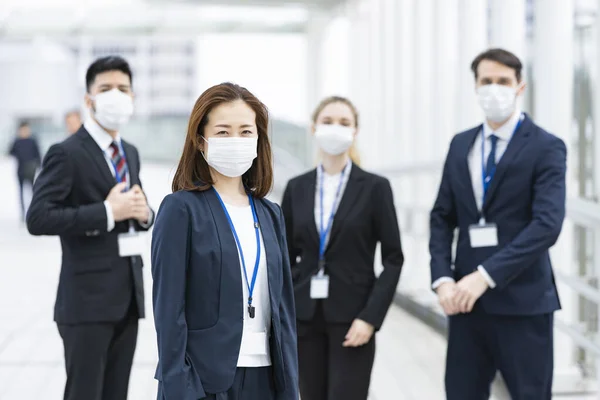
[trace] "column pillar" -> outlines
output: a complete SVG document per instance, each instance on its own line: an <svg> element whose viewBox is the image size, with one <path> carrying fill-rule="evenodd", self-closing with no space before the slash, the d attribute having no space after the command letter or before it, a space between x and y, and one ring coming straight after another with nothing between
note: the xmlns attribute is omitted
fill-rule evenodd
<svg viewBox="0 0 600 400"><path fill-rule="evenodd" d="M458 59L457 50L459 46L458 39L458 0L435 0L435 52L433 65L434 69L434 80L435 84L433 92L434 116L434 139L436 144L433 155L435 160L443 160L448 150L450 140L458 131L456 115L459 107L455 101L458 91L457 81L448 77L457 77L462 66L458 66ZM435 180L439 180L438 175Z"/></svg>
<svg viewBox="0 0 600 400"><path fill-rule="evenodd" d="M317 11L312 11L309 16L306 31L306 58L307 62L306 67L306 74L307 92L306 96L307 106L307 110L311 113L320 100L323 84L323 50L324 36L329 19L325 12ZM316 154L314 140L307 138L306 145L307 162L311 164L316 162ZM309 128L313 122L309 120L311 114L308 115L307 120ZM307 136L311 135L310 129L307 128Z"/></svg>
<svg viewBox="0 0 600 400"><path fill-rule="evenodd" d="M413 132L418 140L413 150L417 154L419 162L431 161L432 157L434 141L433 122L433 115L434 107L432 101L434 90L434 34L435 30L434 21L434 0L418 0L415 4L415 36L418 44L413 48L414 76L415 85L413 89L414 113L419 132Z"/></svg>
<svg viewBox="0 0 600 400"><path fill-rule="evenodd" d="M537 124L564 139L569 154L573 123L573 46L574 24L574 0L536 0L534 9L535 21L534 33L535 39L533 66L535 83L535 115ZM575 366L575 345L569 337L557 329L555 336L555 355L554 392L559 393L574 389L581 378L579 369ZM554 268L568 275L577 274L573 258L573 224L566 220L559 240L552 250L552 259ZM556 317L569 325L577 322L577 297L571 289L559 283L559 291L561 295L562 310L556 313ZM575 194L567 180L567 198ZM568 170L575 165L573 157L568 157Z"/></svg>
<svg viewBox="0 0 600 400"><path fill-rule="evenodd" d="M513 53L523 61L525 60L526 35L526 0L488 0L491 8L490 17L490 47L500 47Z"/></svg>
<svg viewBox="0 0 600 400"><path fill-rule="evenodd" d="M314 11L311 12L308 20L306 33L307 41L307 93L308 109L312 110L320 99L322 87L323 75L323 52L324 34L330 17L324 12Z"/></svg>
<svg viewBox="0 0 600 400"><path fill-rule="evenodd" d="M395 117L396 129L394 133L393 147L397 154L394 167L406 167L418 161L415 151L418 137L420 133L416 131L416 119L413 113L415 88L414 75L416 68L413 60L414 48L419 45L415 32L415 0L395 1L394 19L396 23L394 27L395 47L394 56L395 72L396 78L393 82L393 89L395 100ZM413 261L404 264L403 278L399 280L401 291L408 292L418 290L422 287L423 282L417 269L424 270L417 260L419 251L416 247L417 240L414 235L415 231L410 207L416 204L416 195L413 190L415 177L406 175L393 181L393 189L396 195L395 202L400 211L398 217L403 235L403 247L406 258Z"/></svg>
<svg viewBox="0 0 600 400"><path fill-rule="evenodd" d="M382 117L383 125L380 149L383 156L380 162L383 168L392 168L398 165L399 146L396 145L397 139L401 134L399 131L399 105L398 96L396 90L396 82L403 71L399 71L397 63L398 59L396 53L398 49L397 43L399 39L396 33L396 29L395 25L399 23L396 14L396 9L400 7L399 2L392 0L381 0L380 13L382 24L382 57L383 65L381 85L383 93L382 100L383 98Z"/></svg>
<svg viewBox="0 0 600 400"><path fill-rule="evenodd" d="M474 126L480 123L484 117L476 101L475 90L475 80L470 68L471 63L478 54L486 49L488 45L487 16L487 1L481 0L460 0L459 5L459 32L458 63L458 87L457 114L458 118L457 123L459 130L463 130Z"/></svg>
<svg viewBox="0 0 600 400"><path fill-rule="evenodd" d="M394 44L395 50L394 54L396 78L393 84L396 102L397 127L396 138L394 147L398 150L397 166L407 166L416 160L414 149L417 133L415 132L416 126L413 111L414 90L415 84L413 79L415 67L412 58L416 44L415 35L414 6L414 0L404 0L396 3L394 18L397 22L394 26L394 35L397 39ZM402 196L411 194L405 190Z"/></svg>
<svg viewBox="0 0 600 400"><path fill-rule="evenodd" d="M369 123L363 133L367 136L364 139L368 146L363 146L363 153L369 157L365 157L366 167L373 169L379 169L384 163L381 156L381 150L384 146L385 126L385 113L384 106L385 102L383 89L384 81L384 67L385 61L383 49L383 25L381 9L382 9L382 0L371 0L367 2L369 9L368 17L369 31L369 45L371 52L368 61L370 65L370 69L368 85L369 91L369 103L364 112L368 114L368 119Z"/></svg>
<svg viewBox="0 0 600 400"><path fill-rule="evenodd" d="M349 33L349 57L351 61L350 70L350 87L351 99L358 109L360 131L357 140L357 146L363 161L368 163L370 158L369 151L372 151L372 146L369 135L374 134L371 124L372 119L370 107L371 98L370 87L370 60L373 55L370 43L371 30L369 28L370 24L369 17L370 12L369 7L369 0L354 0L349 2L347 6L350 22Z"/></svg>

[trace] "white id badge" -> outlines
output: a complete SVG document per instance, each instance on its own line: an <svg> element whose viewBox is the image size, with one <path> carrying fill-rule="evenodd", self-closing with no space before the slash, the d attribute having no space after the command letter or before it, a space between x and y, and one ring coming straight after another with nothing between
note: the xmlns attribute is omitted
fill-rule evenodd
<svg viewBox="0 0 600 400"><path fill-rule="evenodd" d="M244 355L267 355L268 342L268 338L266 332L249 332L249 333L243 333L240 353Z"/></svg>
<svg viewBox="0 0 600 400"><path fill-rule="evenodd" d="M129 233L123 233L118 235L119 254L121 258L122 257L136 256L141 255L144 250L146 246L146 235L135 232L131 232Z"/></svg>
<svg viewBox="0 0 600 400"><path fill-rule="evenodd" d="M470 243L472 248L493 247L498 245L497 225L492 223L486 224L477 224L469 226L469 231Z"/></svg>
<svg viewBox="0 0 600 400"><path fill-rule="evenodd" d="M329 290L329 275L316 275L312 277L311 282L310 295L312 299L324 299L328 298Z"/></svg>

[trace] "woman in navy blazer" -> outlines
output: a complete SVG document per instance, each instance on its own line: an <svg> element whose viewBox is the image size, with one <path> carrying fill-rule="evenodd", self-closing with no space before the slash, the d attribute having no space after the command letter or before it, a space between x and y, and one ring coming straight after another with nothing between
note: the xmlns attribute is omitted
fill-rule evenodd
<svg viewBox="0 0 600 400"><path fill-rule="evenodd" d="M155 377L159 382L158 399L175 400L218 399L223 400L298 400L296 331L293 288L282 213L279 207L264 198L272 187L272 155L267 133L268 113L265 106L246 89L226 82L209 89L200 96L192 111L183 152L173 183L173 193L165 197L157 214L152 241L153 305L158 344L159 360Z"/></svg>

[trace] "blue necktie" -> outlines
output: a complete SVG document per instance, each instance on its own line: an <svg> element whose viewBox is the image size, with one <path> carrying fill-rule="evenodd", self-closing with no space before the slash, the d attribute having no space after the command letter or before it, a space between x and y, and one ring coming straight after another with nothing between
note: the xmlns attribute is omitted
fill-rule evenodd
<svg viewBox="0 0 600 400"><path fill-rule="evenodd" d="M498 137L494 134L493 134L489 136L491 143L491 149L487 160L486 167L486 175L491 178L494 174L496 167L496 153Z"/></svg>

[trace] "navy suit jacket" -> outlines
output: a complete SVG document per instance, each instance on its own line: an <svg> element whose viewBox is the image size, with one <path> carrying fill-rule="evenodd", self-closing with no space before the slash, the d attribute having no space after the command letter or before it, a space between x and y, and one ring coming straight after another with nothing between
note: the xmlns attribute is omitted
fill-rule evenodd
<svg viewBox="0 0 600 400"><path fill-rule="evenodd" d="M481 133L482 125L457 135L452 140L443 171L439 192L430 216L430 234L431 274L432 282L441 277L452 277L457 281L476 270L479 265L483 266L496 284L495 289L488 289L475 305L488 314L518 315L534 315L552 312L560 307L548 250L558 240L565 214L565 196L566 148L563 141L534 124L526 115L524 121L511 139L505 152L499 162L484 203L483 210L488 222L497 224L498 234L498 247L471 248L468 227L478 222L480 215L474 195L468 163L468 155L477 135ZM453 270L451 249L456 227L458 230L458 239Z"/></svg>
<svg viewBox="0 0 600 400"><path fill-rule="evenodd" d="M237 247L225 213L213 188L205 191L179 191L165 197L157 214L152 242L153 305L158 344L159 360L155 378L159 380L159 399L172 400L196 400L211 394L226 392L233 384L242 337L244 307L241 272ZM282 212L278 206L265 199L256 200L256 209L266 250L269 290L272 312L272 326L270 334L271 356L278 400L298 400L297 348L293 288Z"/></svg>

